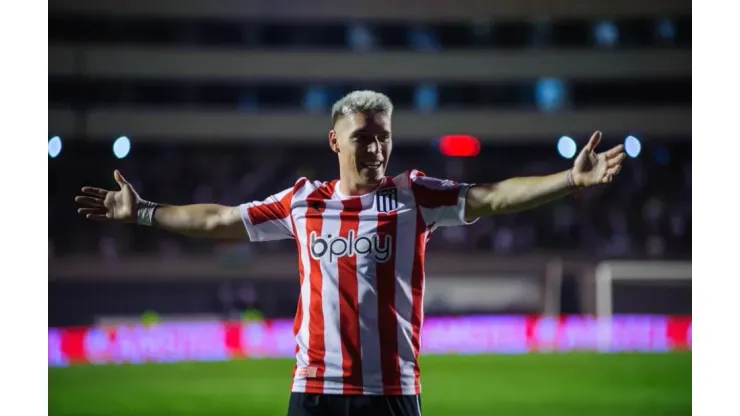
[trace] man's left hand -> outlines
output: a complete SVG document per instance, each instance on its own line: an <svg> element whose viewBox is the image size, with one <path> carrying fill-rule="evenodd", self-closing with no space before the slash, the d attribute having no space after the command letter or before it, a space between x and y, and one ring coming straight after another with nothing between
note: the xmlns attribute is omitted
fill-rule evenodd
<svg viewBox="0 0 740 416"><path fill-rule="evenodd" d="M624 148L621 144L601 153L596 153L595 150L601 139L601 132L596 131L591 137L587 145L584 147L575 160L572 171L572 178L575 185L581 187L585 187L613 182L614 177L621 171L621 165L625 158Z"/></svg>

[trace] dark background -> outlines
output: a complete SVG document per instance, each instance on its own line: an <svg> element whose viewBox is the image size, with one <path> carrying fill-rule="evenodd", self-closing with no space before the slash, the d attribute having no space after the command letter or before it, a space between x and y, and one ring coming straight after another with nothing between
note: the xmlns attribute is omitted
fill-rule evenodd
<svg viewBox="0 0 740 416"><path fill-rule="evenodd" d="M236 204L265 197L291 185L298 176L327 181L338 175L335 157L327 148L328 109L335 100L353 89L375 89L389 95L396 106L391 174L415 167L432 176L471 182L490 182L513 176L545 174L566 169L573 163L558 152L558 139L568 135L581 147L595 128L604 131L604 148L632 136L640 142L639 154L632 140L623 172L611 186L594 189L529 212L484 219L472 227L438 230L430 244L429 283L469 276L480 277L483 290L488 280L508 282L530 278L542 301L528 302L521 295L453 312L524 313L594 313L594 269L605 260L691 261L691 5L686 1L549 2L544 10L527 1L456 2L454 9L435 2L398 8L391 2L246 2L230 9L227 2L131 2L57 0L49 4L49 225L49 326L89 325L102 317L137 316L147 310L167 315L231 316L256 307L267 316L286 317L294 314L297 290L294 243L230 244L182 238L150 228L89 223L76 215L73 199L81 185L113 187L112 171L119 168L145 199L174 204L205 202ZM668 275L658 280L617 282L613 294L615 313L691 313L691 284L681 276ZM437 142L444 134L472 134L482 142L477 157L453 158L442 155Z"/></svg>

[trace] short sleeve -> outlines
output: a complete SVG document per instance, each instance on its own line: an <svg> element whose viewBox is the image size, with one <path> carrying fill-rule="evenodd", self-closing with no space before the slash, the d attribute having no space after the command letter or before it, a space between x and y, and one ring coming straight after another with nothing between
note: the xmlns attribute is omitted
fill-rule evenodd
<svg viewBox="0 0 740 416"><path fill-rule="evenodd" d="M477 219L470 221L465 221L465 212L467 192L471 185L466 183L458 183L450 180L427 177L421 172L412 169L409 176L409 180L416 204L427 226L432 229L439 227L465 225L474 223Z"/></svg>
<svg viewBox="0 0 740 416"><path fill-rule="evenodd" d="M281 192L270 196L264 200L260 201L255 201L243 204L239 207L242 219L246 228L250 241L257 242L277 240L294 238L293 225L291 215L291 205L295 193L300 187L304 181L300 180L296 185Z"/></svg>

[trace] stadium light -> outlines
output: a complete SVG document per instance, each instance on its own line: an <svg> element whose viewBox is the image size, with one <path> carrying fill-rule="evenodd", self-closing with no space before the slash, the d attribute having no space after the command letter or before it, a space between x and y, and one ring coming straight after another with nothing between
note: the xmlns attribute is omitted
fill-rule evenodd
<svg viewBox="0 0 740 416"><path fill-rule="evenodd" d="M117 159L121 159L125 158L129 153L131 148L131 144L129 138L125 136L117 138L113 145L113 152Z"/></svg>
<svg viewBox="0 0 740 416"><path fill-rule="evenodd" d="M619 40L619 30L617 26L611 21L602 21L595 24L593 29L596 42L599 46L611 47L617 44Z"/></svg>
<svg viewBox="0 0 740 416"><path fill-rule="evenodd" d="M446 135L441 138L439 144L440 152L444 155L450 157L472 157L477 156L480 152L480 143L478 139L472 136L466 135Z"/></svg>
<svg viewBox="0 0 740 416"><path fill-rule="evenodd" d="M539 110L547 112L562 109L566 104L568 100L568 89L565 82L561 79L557 78L541 78L535 85L535 103Z"/></svg>
<svg viewBox="0 0 740 416"><path fill-rule="evenodd" d="M640 154L641 150L641 144L639 140L635 137L630 135L626 137L624 144L625 151L628 156L635 158Z"/></svg>
<svg viewBox="0 0 740 416"><path fill-rule="evenodd" d="M55 136L48 140L48 153L50 158L54 158L58 157L61 152L62 148L62 141L59 136Z"/></svg>
<svg viewBox="0 0 740 416"><path fill-rule="evenodd" d="M376 46L376 39L371 29L365 25L360 23L361 24L352 24L347 29L347 39L346 41L354 51L365 52L370 51Z"/></svg>
<svg viewBox="0 0 740 416"><path fill-rule="evenodd" d="M558 151L561 156L566 159L572 159L575 155L577 150L577 146L575 142L571 137L567 136L563 136L558 140L557 147Z"/></svg>
<svg viewBox="0 0 740 416"><path fill-rule="evenodd" d="M327 107L329 102L327 91L325 87L321 86L310 86L307 90L304 96L303 101L303 105L307 110L312 111L321 111Z"/></svg>
<svg viewBox="0 0 740 416"><path fill-rule="evenodd" d="M435 110L438 104L438 95L437 86L430 84L426 84L416 87L414 94L414 105L418 111L431 111Z"/></svg>

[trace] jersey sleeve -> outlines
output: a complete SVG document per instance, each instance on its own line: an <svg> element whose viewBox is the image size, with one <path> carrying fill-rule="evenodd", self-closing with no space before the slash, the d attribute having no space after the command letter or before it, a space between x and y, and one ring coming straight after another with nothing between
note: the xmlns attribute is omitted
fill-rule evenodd
<svg viewBox="0 0 740 416"><path fill-rule="evenodd" d="M471 184L454 182L450 180L427 177L421 172L412 169L409 176L409 181L417 207L421 211L422 217L427 226L432 229L439 227L465 225L474 223L477 218L467 222L465 218L466 196Z"/></svg>
<svg viewBox="0 0 740 416"><path fill-rule="evenodd" d="M256 242L269 241L294 238L294 231L291 213L291 207L294 196L296 192L304 183L306 179L302 179L297 182L295 186L284 190L261 201L254 201L243 204L239 207L242 219L248 234L250 241Z"/></svg>

